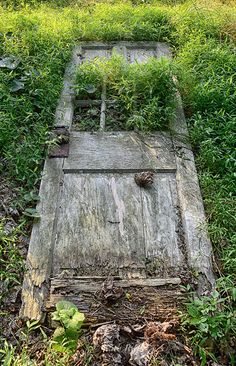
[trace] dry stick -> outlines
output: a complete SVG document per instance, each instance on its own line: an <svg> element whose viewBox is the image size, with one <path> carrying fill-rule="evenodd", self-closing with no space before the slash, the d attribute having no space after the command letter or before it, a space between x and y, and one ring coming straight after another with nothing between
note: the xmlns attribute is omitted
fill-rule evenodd
<svg viewBox="0 0 236 366"><path fill-rule="evenodd" d="M105 127L105 120L106 104L106 83L104 79L102 89L101 102L102 100L101 104L101 108L100 121L100 130L103 131L104 131Z"/></svg>

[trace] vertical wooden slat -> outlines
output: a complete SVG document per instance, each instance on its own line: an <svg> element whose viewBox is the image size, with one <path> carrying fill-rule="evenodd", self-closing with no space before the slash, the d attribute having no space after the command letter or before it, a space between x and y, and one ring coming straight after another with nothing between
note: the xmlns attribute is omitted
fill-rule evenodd
<svg viewBox="0 0 236 366"><path fill-rule="evenodd" d="M44 302L49 289L49 280L51 273L52 266L53 246L55 238L55 223L58 203L58 199L63 172L62 169L63 159L47 159L45 163L39 194L40 200L37 209L40 215L39 221L34 224L32 231L28 252L26 267L27 268L24 279L22 291L22 305L20 313L21 317L30 319L41 320L43 316L44 306Z"/></svg>
<svg viewBox="0 0 236 366"><path fill-rule="evenodd" d="M200 295L214 286L215 281L212 266L212 248L207 231L205 213L194 160L194 156L190 145L188 141L189 139L187 127L180 97L178 94L177 99L178 105L176 111L176 116L171 126L175 151L177 170L176 175L176 179L179 198L183 229L188 260L188 264L193 270L198 280L198 291Z"/></svg>
<svg viewBox="0 0 236 366"><path fill-rule="evenodd" d="M77 68L80 63L82 63L83 58L82 57L82 47L77 45L73 51L72 58L65 71L62 93L55 113L55 126L66 126L71 127L72 123L74 111L74 105L75 93L74 89L76 73Z"/></svg>
<svg viewBox="0 0 236 366"><path fill-rule="evenodd" d="M179 225L177 211L177 195L175 178L175 174L162 174L154 174L154 184L148 189L142 189L143 213L143 217L144 233L146 249L146 258L151 261L158 261L161 271L175 270L177 271L184 262L184 258L178 245L178 227Z"/></svg>

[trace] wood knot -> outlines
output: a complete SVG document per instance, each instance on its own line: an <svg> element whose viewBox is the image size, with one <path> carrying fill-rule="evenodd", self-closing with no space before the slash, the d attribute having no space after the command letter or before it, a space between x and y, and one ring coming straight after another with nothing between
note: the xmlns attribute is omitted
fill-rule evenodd
<svg viewBox="0 0 236 366"><path fill-rule="evenodd" d="M154 172L150 171L145 171L147 172L143 172L137 173L135 174L134 179L137 185L141 187L146 188L152 185L154 180Z"/></svg>

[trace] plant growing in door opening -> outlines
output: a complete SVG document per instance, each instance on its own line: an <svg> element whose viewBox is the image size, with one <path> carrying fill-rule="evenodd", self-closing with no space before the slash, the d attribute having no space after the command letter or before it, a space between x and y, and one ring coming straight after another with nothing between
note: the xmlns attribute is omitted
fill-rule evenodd
<svg viewBox="0 0 236 366"><path fill-rule="evenodd" d="M163 129L168 129L170 120L174 113L176 89L172 75L172 63L166 59L161 59L151 58L145 63L135 63L131 64L127 63L123 57L119 55L113 55L109 60L105 58L95 58L92 62L89 61L82 64L77 71L75 90L79 99L90 101L95 100L100 101L105 89L105 98L107 101L108 115L110 106L112 106L113 124L109 129L116 129L116 120L123 120L123 129L147 131Z"/></svg>

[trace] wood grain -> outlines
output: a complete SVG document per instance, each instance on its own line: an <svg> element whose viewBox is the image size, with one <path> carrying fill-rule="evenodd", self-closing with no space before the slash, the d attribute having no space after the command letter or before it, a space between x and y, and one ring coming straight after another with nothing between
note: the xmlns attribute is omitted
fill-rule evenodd
<svg viewBox="0 0 236 366"><path fill-rule="evenodd" d="M180 97L181 96L177 95L178 107L177 106L176 117L171 126L173 135L173 139L176 153L176 161L177 167L176 180L179 198L182 222L186 248L188 264L195 272L198 278L198 290L199 294L202 294L213 287L215 282L212 266L212 247L208 236L204 208L194 160L194 157L189 140L188 132Z"/></svg>
<svg viewBox="0 0 236 366"><path fill-rule="evenodd" d="M63 280L52 279L50 295L46 304L47 311L53 310L56 303L60 300L68 300L77 305L79 310L85 313L87 322L94 322L95 324L104 321L115 321L120 323L131 324L153 320L163 321L169 318L173 319L177 314L177 310L179 310L183 301L186 301L185 294L179 290L178 286L181 281L177 278L147 280L115 281L114 285L124 289L122 297L113 303L106 304L99 295L103 281L85 280L79 280L71 278Z"/></svg>
<svg viewBox="0 0 236 366"><path fill-rule="evenodd" d="M66 126L70 127L72 123L74 111L74 107L75 93L74 87L75 83L76 71L78 66L82 61L82 49L80 46L76 46L73 51L72 58L65 71L62 90L58 105L55 114L55 126Z"/></svg>
<svg viewBox="0 0 236 366"><path fill-rule="evenodd" d="M45 298L49 289L49 278L51 274L51 270L53 250L53 245L55 233L54 228L59 190L62 177L62 169L63 159L47 159L45 163L39 194L40 200L37 209L40 215L40 220L34 224L32 231L28 252L26 266L27 269L25 273L22 291L22 305L20 313L20 317L41 320L43 316Z"/></svg>
<svg viewBox="0 0 236 366"><path fill-rule="evenodd" d="M72 131L70 139L70 150L69 157L65 161L63 168L65 172L92 171L132 171L149 169L163 171L175 171L176 166L171 139L167 134L158 133L145 137L133 132L106 132L100 133L78 132Z"/></svg>
<svg viewBox="0 0 236 366"><path fill-rule="evenodd" d="M144 246L142 232L142 212L140 188L134 182L132 175L127 176L111 174L66 174L63 187L58 214L57 237L54 253L54 275L62 269L69 268L76 268L79 274L90 275L100 274L107 275L110 273L117 274L120 266L130 267L134 266L136 268L143 267L144 253Z"/></svg>
<svg viewBox="0 0 236 366"><path fill-rule="evenodd" d="M172 268L177 268L184 264L184 257L181 251L181 246L178 245L181 238L178 238L178 228L179 224L178 215L178 206L176 184L174 174L156 174L154 177L154 182L150 189L142 189L141 192L142 196L144 232L146 251L146 258L157 262L156 275L158 275L158 267L160 267L168 272ZM149 224L147 225L144 218L148 218Z"/></svg>

